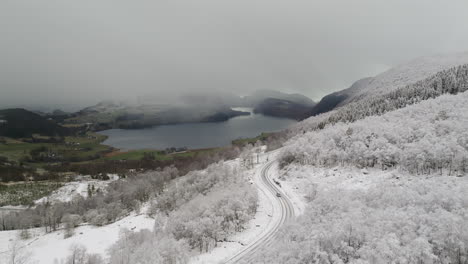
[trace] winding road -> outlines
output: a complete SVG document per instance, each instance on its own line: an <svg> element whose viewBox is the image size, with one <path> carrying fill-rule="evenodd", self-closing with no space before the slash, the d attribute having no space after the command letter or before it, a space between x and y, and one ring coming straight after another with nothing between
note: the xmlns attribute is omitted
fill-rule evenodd
<svg viewBox="0 0 468 264"><path fill-rule="evenodd" d="M273 213L272 218L274 223L269 225L257 238L244 248L229 259L223 262L227 264L238 263L252 263L256 253L261 249L270 245L276 237L281 226L289 220L294 217L294 208L292 203L290 200L280 187L274 182L269 174L270 169L277 163L274 160L265 164L261 169L260 173L255 177L259 177L259 180L255 181L260 191L263 192L273 205ZM280 197L276 195L280 193Z"/></svg>

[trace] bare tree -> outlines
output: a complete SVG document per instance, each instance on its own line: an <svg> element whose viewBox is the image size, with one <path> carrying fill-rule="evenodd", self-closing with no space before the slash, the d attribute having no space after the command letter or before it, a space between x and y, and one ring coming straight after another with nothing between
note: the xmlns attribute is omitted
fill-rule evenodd
<svg viewBox="0 0 468 264"><path fill-rule="evenodd" d="M9 258L8 263L11 264L25 264L30 263L31 257L31 253L25 249L24 245L22 245L17 239L10 244L9 249Z"/></svg>
<svg viewBox="0 0 468 264"><path fill-rule="evenodd" d="M78 244L74 244L70 247L70 251L71 253L68 257L66 261L66 264L86 264L86 255L87 257L86 251L87 251L85 247L82 245Z"/></svg>

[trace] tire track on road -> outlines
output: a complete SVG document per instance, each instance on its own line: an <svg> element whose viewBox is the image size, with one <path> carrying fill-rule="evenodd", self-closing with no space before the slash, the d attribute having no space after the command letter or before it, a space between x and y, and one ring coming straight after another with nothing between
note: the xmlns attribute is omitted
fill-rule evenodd
<svg viewBox="0 0 468 264"><path fill-rule="evenodd" d="M266 197L270 198L271 203L276 205L280 208L279 212L274 210L272 214L280 214L272 228L266 230L255 240L249 244L249 245L227 260L223 262L227 264L238 263L251 263L256 253L260 251L263 248L271 245L278 234L279 229L289 220L294 217L294 208L292 203L280 187L275 184L267 172L275 165L276 161L272 161L263 166L260 175L261 183L256 186L261 191L267 194ZM280 197L276 196L279 192Z"/></svg>

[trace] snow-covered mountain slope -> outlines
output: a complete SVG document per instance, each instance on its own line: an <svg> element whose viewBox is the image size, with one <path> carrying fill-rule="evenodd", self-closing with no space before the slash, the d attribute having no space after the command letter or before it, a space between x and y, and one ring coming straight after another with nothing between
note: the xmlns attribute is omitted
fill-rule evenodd
<svg viewBox="0 0 468 264"><path fill-rule="evenodd" d="M309 112L309 116L315 116L324 113L353 102L372 97L381 96L400 88L412 84L430 77L441 71L468 63L468 52L463 53L443 54L418 58L394 67L393 68L374 77L370 77L361 79L352 84L349 88L327 95L320 100Z"/></svg>
<svg viewBox="0 0 468 264"><path fill-rule="evenodd" d="M297 124L290 129L291 136L298 135L307 131L323 129L325 126L339 122L352 122L373 115L380 115L390 111L396 110L431 98L435 98L444 94L456 94L468 90L468 64L464 64L459 66L446 69L436 73L422 80L399 87L392 87L389 92L381 94L370 91L368 96L363 97L345 105L323 114L309 118L304 121Z"/></svg>
<svg viewBox="0 0 468 264"><path fill-rule="evenodd" d="M391 69L376 76L363 85L356 85L354 89L350 89L347 94L348 98L343 101L340 105L344 105L348 103L372 96L385 94L403 86L411 84L429 77L443 70L468 63L468 52L462 52L464 53L442 54L418 58L392 68Z"/></svg>

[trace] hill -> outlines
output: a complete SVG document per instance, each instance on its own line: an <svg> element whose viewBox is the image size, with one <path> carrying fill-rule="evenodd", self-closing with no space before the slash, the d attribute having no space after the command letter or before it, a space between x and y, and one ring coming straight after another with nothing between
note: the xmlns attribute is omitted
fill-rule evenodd
<svg viewBox="0 0 468 264"><path fill-rule="evenodd" d="M303 195L306 208L303 214L286 226L272 245L258 254L255 262L280 263L390 263L396 261L402 263L463 263L468 257L468 237L465 231L468 220L466 213L468 182L468 94L468 65L461 56L450 56L437 59L418 59L412 66L398 67L371 79L369 83L335 94L329 100L339 106L331 111L306 119L289 132L290 138L281 150L279 178L283 186L293 186L298 194ZM305 252L304 248L314 249Z"/></svg>
<svg viewBox="0 0 468 264"><path fill-rule="evenodd" d="M267 98L257 104L254 109L254 113L259 113L270 116L288 118L292 119L301 120L307 117L307 114L310 110L310 106L300 104L296 102L283 99Z"/></svg>
<svg viewBox="0 0 468 264"><path fill-rule="evenodd" d="M378 93L360 98L336 108L332 111L309 118L293 127L290 131L293 134L299 134L305 131L321 129L328 125L340 122L352 122L373 115L380 115L390 111L396 110L432 98L448 93L455 94L468 90L468 64L466 64L444 70L417 82L398 87L391 87L387 93ZM374 92L370 90L370 95Z"/></svg>
<svg viewBox="0 0 468 264"><path fill-rule="evenodd" d="M310 116L309 113L316 103L309 98L303 95L295 93L294 95L273 90L258 90L251 95L243 98L243 105L249 107L253 107L255 113L259 113L270 116L294 119L298 121Z"/></svg>
<svg viewBox="0 0 468 264"><path fill-rule="evenodd" d="M62 137L71 133L68 129L63 127L51 120L35 113L22 109L6 109L4 110L0 110L0 120L2 120L0 124L0 136L15 138L25 138L30 137L34 134L50 137L55 137L57 136Z"/></svg>

